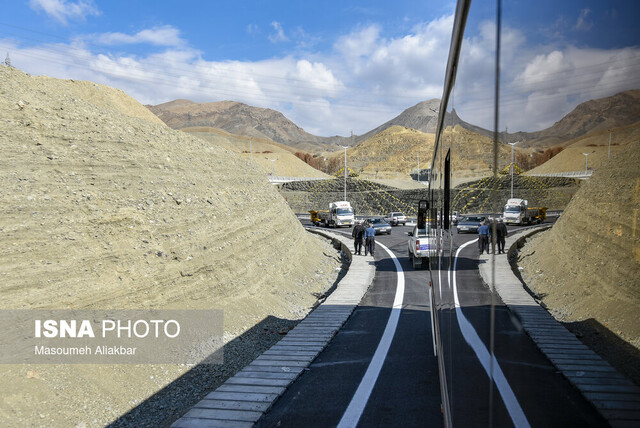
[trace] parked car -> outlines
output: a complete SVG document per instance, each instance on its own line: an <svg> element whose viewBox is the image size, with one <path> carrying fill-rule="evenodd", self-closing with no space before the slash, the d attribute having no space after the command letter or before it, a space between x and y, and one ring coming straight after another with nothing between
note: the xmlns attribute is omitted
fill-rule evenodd
<svg viewBox="0 0 640 428"><path fill-rule="evenodd" d="M460 217L457 226L457 233L478 233L478 229L481 224L486 220L486 217L482 216L465 215Z"/></svg>
<svg viewBox="0 0 640 428"><path fill-rule="evenodd" d="M385 219L390 225L394 226L401 225L405 225L407 221L407 217L401 212L392 212L388 213Z"/></svg>
<svg viewBox="0 0 640 428"><path fill-rule="evenodd" d="M372 219L374 218L366 220L370 223L371 223L374 228L376 232L376 235L385 234L389 234L390 236L392 228L390 224L388 223L383 219L378 218L374 219Z"/></svg>

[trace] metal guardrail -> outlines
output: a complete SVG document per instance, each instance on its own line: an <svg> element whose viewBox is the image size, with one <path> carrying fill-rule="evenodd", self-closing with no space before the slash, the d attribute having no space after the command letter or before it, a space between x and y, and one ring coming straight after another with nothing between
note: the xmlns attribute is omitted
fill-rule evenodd
<svg viewBox="0 0 640 428"><path fill-rule="evenodd" d="M267 177L271 183L282 183L298 181L311 181L326 180L329 178L319 177L293 177L279 176L275 176L267 175Z"/></svg>
<svg viewBox="0 0 640 428"><path fill-rule="evenodd" d="M535 177L565 177L570 178L587 179L594 173L591 169L586 171L576 171L568 172L548 173L528 174L524 175Z"/></svg>

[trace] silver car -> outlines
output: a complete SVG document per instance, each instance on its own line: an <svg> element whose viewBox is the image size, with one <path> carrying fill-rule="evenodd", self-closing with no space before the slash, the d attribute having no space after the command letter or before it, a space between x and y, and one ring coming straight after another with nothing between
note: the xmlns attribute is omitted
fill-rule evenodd
<svg viewBox="0 0 640 428"><path fill-rule="evenodd" d="M478 233L478 229L481 224L487 219L483 216L461 216L458 222L457 227L457 233Z"/></svg>
<svg viewBox="0 0 640 428"><path fill-rule="evenodd" d="M392 226L383 219L378 218L374 219L369 219L368 222L371 223L375 230L376 235L385 234L391 234Z"/></svg>

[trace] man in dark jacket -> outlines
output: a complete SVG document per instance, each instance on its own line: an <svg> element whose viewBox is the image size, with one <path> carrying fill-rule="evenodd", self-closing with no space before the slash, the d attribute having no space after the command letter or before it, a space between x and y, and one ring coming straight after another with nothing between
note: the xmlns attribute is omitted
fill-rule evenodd
<svg viewBox="0 0 640 428"><path fill-rule="evenodd" d="M362 221L357 221L357 222L352 231L352 236L354 239L354 244L355 254L361 255L361 251L362 247L364 234L365 230L364 226L362 225Z"/></svg>
<svg viewBox="0 0 640 428"><path fill-rule="evenodd" d="M503 219L501 218L496 226L496 236L498 249L498 253L504 253L505 242L505 238L508 236L508 232L506 226L503 222Z"/></svg>

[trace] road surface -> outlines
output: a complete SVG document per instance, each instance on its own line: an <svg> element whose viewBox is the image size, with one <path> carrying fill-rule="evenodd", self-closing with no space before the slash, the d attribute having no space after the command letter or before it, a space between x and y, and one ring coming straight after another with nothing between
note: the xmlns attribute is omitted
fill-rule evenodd
<svg viewBox="0 0 640 428"><path fill-rule="evenodd" d="M257 424L262 427L385 426L439 426L443 424L438 366L433 350L429 306L427 298L428 271L413 271L407 253L407 227L397 226L390 236L377 236L376 261L376 278L360 305L328 346ZM495 363L491 371L504 374L499 387L494 387L481 363L483 349L490 350L491 294L478 273L478 253L475 235L454 235L454 242L458 250L455 277L460 313L453 307L440 310L441 333L446 345L447 382L451 397L452 421L455 426L493 425L498 426L603 426L604 422L596 412L539 351L531 339L523 332L506 307L495 296ZM441 273L446 279L444 293L453 293L452 279L445 266ZM390 326L394 302L402 299L395 325ZM478 340L470 346L469 334ZM403 290L398 294L399 281ZM397 257L398 269L392 256Z"/></svg>

